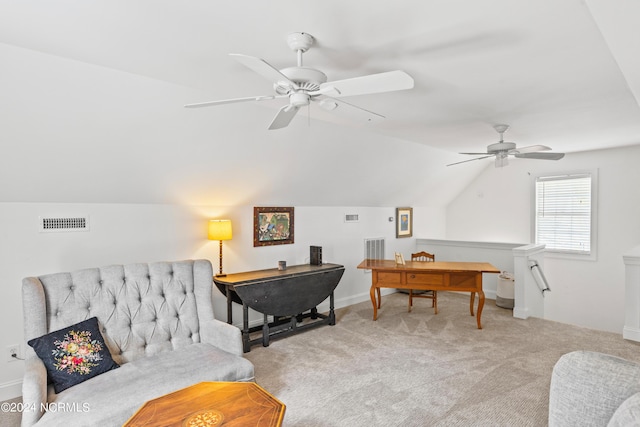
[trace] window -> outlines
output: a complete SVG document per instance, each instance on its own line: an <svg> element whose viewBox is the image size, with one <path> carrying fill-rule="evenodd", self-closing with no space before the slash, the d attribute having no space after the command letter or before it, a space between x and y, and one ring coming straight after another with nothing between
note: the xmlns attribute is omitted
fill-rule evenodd
<svg viewBox="0 0 640 427"><path fill-rule="evenodd" d="M534 199L534 242L544 244L548 251L569 255L588 256L594 260L596 245L595 239L596 233L595 227L596 185L597 171L584 172L549 176L539 176L535 178Z"/></svg>

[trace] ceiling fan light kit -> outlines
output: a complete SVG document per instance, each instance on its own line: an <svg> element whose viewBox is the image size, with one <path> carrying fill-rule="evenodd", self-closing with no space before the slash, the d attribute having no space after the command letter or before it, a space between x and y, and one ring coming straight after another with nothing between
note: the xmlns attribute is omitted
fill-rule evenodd
<svg viewBox="0 0 640 427"><path fill-rule="evenodd" d="M188 108L196 108L242 102L270 100L289 97L289 104L282 106L267 129L278 129L288 126L300 107L309 105L316 100L320 107L328 111L335 111L365 122L371 122L385 117L337 98L410 89L414 86L413 78L403 71L399 70L329 82L326 74L319 70L303 66L302 55L313 45L314 39L309 33L298 32L287 35L287 44L297 55L297 66L278 69L262 59L240 54L230 54L234 59L272 82L276 95L266 95L197 103L184 105Z"/></svg>
<svg viewBox="0 0 640 427"><path fill-rule="evenodd" d="M535 145L517 148L516 144L512 142L504 142L504 132L509 129L509 125L503 124L498 124L493 127L500 135L500 139L498 143L491 144L487 146L487 151L483 153L458 153L460 154L482 156L473 159L452 163L446 166L450 166L491 157L495 156L494 166L498 168L509 165L508 157L511 156L518 158L523 158L543 160L558 160L564 157L565 153L545 153L541 152L551 150L551 148L543 145Z"/></svg>

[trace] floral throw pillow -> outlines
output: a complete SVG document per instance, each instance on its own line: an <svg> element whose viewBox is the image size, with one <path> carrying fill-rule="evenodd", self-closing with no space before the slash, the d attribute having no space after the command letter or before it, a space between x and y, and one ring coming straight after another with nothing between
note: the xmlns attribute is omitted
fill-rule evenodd
<svg viewBox="0 0 640 427"><path fill-rule="evenodd" d="M56 394L66 389L110 370L120 367L112 358L110 353L99 330L97 318L93 317L84 321L37 338L27 341L45 365L49 378L53 384Z"/></svg>

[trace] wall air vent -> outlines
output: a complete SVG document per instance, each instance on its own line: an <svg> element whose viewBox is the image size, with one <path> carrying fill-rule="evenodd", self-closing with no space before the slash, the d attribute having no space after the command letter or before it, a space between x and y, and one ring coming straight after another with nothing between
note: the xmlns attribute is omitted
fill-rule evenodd
<svg viewBox="0 0 640 427"><path fill-rule="evenodd" d="M365 258L372 259L385 259L385 238L368 238L364 240L365 248Z"/></svg>
<svg viewBox="0 0 640 427"><path fill-rule="evenodd" d="M365 238L364 241L364 255L365 259L385 259L385 238ZM363 273L369 273L372 271L366 268Z"/></svg>
<svg viewBox="0 0 640 427"><path fill-rule="evenodd" d="M357 214L345 214L344 218L344 222L348 223L353 222L359 222L359 215Z"/></svg>
<svg viewBox="0 0 640 427"><path fill-rule="evenodd" d="M55 217L51 216L45 217L40 216L39 219L39 232L61 232L84 231L89 231L89 216L76 216L72 217L68 216L62 217Z"/></svg>

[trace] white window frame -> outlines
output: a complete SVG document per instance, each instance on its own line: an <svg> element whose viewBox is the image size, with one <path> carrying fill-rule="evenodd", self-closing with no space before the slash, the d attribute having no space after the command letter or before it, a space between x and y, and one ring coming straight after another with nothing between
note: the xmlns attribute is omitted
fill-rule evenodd
<svg viewBox="0 0 640 427"><path fill-rule="evenodd" d="M532 175L531 184L531 234L532 242L538 243L536 233L537 214L536 210L537 206L536 183L539 178L547 178L558 177L558 179L565 179L572 176L590 175L591 179L591 210L590 233L590 252L579 252L550 248L546 248L546 255L553 258L559 258L594 261L597 260L597 249L598 245L597 238L598 235L597 230L598 220L597 215L598 197L598 169L590 169L588 170L579 170L567 172L549 173L540 173Z"/></svg>

